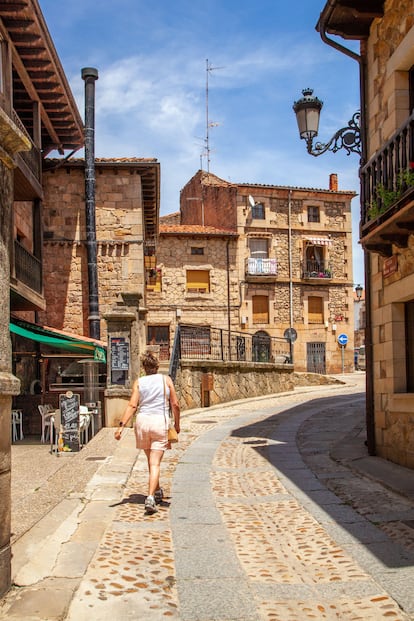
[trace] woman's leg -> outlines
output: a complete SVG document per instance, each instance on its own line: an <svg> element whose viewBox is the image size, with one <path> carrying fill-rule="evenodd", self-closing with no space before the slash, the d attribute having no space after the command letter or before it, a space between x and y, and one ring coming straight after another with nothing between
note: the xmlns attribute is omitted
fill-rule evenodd
<svg viewBox="0 0 414 621"><path fill-rule="evenodd" d="M150 449L146 449L145 452L147 458L149 474L149 478L148 495L153 496L156 490L159 489L160 467L164 452L163 450Z"/></svg>

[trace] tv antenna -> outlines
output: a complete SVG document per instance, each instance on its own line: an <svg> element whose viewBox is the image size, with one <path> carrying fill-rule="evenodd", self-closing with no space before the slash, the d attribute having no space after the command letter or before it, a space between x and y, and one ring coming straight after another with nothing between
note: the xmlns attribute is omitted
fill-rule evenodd
<svg viewBox="0 0 414 621"><path fill-rule="evenodd" d="M210 64L208 59L206 59L206 127L205 150L205 156L207 160L207 174L210 170L210 152L211 154L210 145L209 133L211 127L217 127L220 123L210 121L209 116L209 74L213 71L225 68L223 67L214 67Z"/></svg>

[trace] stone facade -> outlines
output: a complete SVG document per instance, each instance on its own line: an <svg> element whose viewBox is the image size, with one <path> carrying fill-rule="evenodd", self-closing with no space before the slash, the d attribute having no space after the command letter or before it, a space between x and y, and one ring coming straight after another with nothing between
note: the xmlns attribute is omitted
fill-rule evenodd
<svg viewBox="0 0 414 621"><path fill-rule="evenodd" d="M79 160L48 170L44 176L44 292L48 307L43 313L39 313L39 322L76 334L88 334L88 286L85 215L84 162ZM121 293L137 293L144 298L144 220L140 163L132 161L124 162L118 160L102 162L96 161L96 225L99 303L100 316L103 316L111 310ZM106 339L106 323L101 321L101 339Z"/></svg>
<svg viewBox="0 0 414 621"><path fill-rule="evenodd" d="M298 335L294 348L294 361L296 370L335 373L353 370L353 302L351 212L350 206L354 192L338 191L336 174L331 176L329 189L323 190L229 183L200 170L181 191L179 225L175 214L161 218L160 235L157 248L156 267L159 273L158 286L147 289L148 321L150 333L156 335L158 329L171 346L177 323L214 326L252 335L262 331L272 337L283 338L285 330L293 326ZM186 273L195 268L209 272L211 289L207 292L192 294L186 286ZM350 338L343 357L336 339L342 331ZM226 239L223 228L234 237ZM312 251L317 254L317 260L310 260ZM257 304L263 304L263 313L258 312ZM252 196L257 206L251 206ZM319 309L315 315L315 303Z"/></svg>
<svg viewBox="0 0 414 621"><path fill-rule="evenodd" d="M377 454L408 467L414 468L414 395L407 368L407 323L406 314L407 304L414 300L414 238L411 234L405 247L393 246L392 253L396 261L396 268L391 273L386 269L387 258L375 253L369 255L371 278L371 313L373 352L373 367L375 444ZM410 114L413 98L412 93L410 98L410 72L414 66L414 0L388 0L385 4L384 17L373 21L367 45L368 141L368 160L406 122Z"/></svg>

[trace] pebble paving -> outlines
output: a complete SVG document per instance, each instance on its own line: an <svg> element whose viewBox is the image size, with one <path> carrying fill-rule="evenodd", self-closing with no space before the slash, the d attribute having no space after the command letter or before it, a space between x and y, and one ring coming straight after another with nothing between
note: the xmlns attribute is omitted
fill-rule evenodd
<svg viewBox="0 0 414 621"><path fill-rule="evenodd" d="M145 454L139 454L113 518L100 541L65 618L74 621L92 618L96 621L122 621L131 619L193 621L380 621L414 621L414 610L404 611L392 595L391 580L410 582L414 564L414 504L373 481L350 472L346 465L331 458L329 449L341 439L341 423L331 402L322 407L316 403L315 396L295 394L251 403L238 403L230 407L196 412L183 417L180 442L167 452L161 468L164 499L155 515L144 514L147 477ZM379 569L380 561L370 555L370 547L378 538L379 544L402 546L401 575L395 567ZM379 579L389 571L390 589ZM355 389L341 388L337 395L350 395ZM346 408L358 407L348 400Z"/></svg>

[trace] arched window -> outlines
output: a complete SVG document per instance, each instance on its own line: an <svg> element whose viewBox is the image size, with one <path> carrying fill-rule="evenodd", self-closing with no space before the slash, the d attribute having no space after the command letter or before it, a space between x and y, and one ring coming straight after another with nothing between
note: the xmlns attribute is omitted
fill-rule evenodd
<svg viewBox="0 0 414 621"><path fill-rule="evenodd" d="M252 360L255 362L269 362L270 358L271 341L270 337L268 333L264 331L259 331L252 337Z"/></svg>

